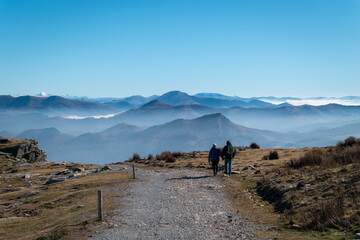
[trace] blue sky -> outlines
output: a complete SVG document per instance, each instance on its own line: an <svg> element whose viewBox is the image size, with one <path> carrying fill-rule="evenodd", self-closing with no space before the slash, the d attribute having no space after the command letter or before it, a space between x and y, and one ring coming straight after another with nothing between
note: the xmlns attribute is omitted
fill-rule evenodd
<svg viewBox="0 0 360 240"><path fill-rule="evenodd" d="M147 96L174 90L180 90L192 94L200 92L214 92L245 97L260 96L295 96L299 97L360 95L360 0L303 0L299 1L281 0L214 1L210 0L173 1L137 0L98 1L90 0L0 0L0 94L34 94L44 91L53 94L97 97L101 96L118 97L140 94Z"/></svg>

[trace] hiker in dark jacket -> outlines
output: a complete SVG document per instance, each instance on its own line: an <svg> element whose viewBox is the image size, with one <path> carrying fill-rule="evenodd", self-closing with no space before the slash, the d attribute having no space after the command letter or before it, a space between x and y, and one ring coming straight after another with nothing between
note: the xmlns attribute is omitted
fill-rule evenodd
<svg viewBox="0 0 360 240"><path fill-rule="evenodd" d="M216 176L218 171L218 164L220 159L221 153L220 149L216 148L216 143L214 143L212 148L210 149L209 154L208 160L210 164L210 160L211 161L214 174L214 176Z"/></svg>
<svg viewBox="0 0 360 240"><path fill-rule="evenodd" d="M227 141L226 144L223 149L222 154L222 158L225 158L225 174L229 176L230 174L231 176L232 159L234 158L235 154L235 149L230 142L231 141Z"/></svg>

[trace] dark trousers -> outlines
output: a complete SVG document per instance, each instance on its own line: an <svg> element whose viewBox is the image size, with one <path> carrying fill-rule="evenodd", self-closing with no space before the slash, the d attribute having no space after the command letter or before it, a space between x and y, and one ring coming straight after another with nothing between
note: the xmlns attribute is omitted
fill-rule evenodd
<svg viewBox="0 0 360 240"><path fill-rule="evenodd" d="M212 161L212 166L214 174L214 176L216 176L218 171L218 165L219 161Z"/></svg>

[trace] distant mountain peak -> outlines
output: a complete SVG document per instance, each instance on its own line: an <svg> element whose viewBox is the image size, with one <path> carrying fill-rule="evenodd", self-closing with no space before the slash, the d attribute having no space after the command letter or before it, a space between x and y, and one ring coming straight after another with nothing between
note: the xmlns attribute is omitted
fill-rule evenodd
<svg viewBox="0 0 360 240"><path fill-rule="evenodd" d="M186 93L179 91L169 91L156 99L160 101L171 105L179 105L190 104L194 104L198 103L193 99L194 98Z"/></svg>
<svg viewBox="0 0 360 240"><path fill-rule="evenodd" d="M172 106L165 103L161 102L158 100L153 100L143 105L142 108L146 108L161 107L170 107Z"/></svg>
<svg viewBox="0 0 360 240"><path fill-rule="evenodd" d="M198 118L196 120L202 121L206 120L207 121L218 121L218 122L220 121L226 123L232 123L227 117L220 113L215 113L213 114L205 115Z"/></svg>
<svg viewBox="0 0 360 240"><path fill-rule="evenodd" d="M175 90L174 91L170 91L166 93L159 97L171 97L178 96L176 97L183 96L189 97L191 96L187 94L187 93Z"/></svg>

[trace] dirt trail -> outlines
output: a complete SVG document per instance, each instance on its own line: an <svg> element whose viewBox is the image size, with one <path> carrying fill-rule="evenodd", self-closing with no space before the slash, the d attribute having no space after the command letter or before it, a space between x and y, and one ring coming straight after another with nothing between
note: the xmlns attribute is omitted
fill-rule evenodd
<svg viewBox="0 0 360 240"><path fill-rule="evenodd" d="M127 190L129 194L121 199L122 203L122 207L118 210L118 216L108 220L107 224L112 227L98 235L93 236L89 239L259 239L253 234L260 226L252 225L246 225L236 213L232 212L226 200L220 177L213 177L206 173L185 169L177 169L162 171L142 170L137 171L139 180L133 183L133 188Z"/></svg>

